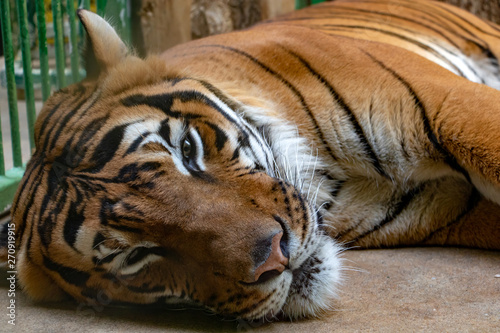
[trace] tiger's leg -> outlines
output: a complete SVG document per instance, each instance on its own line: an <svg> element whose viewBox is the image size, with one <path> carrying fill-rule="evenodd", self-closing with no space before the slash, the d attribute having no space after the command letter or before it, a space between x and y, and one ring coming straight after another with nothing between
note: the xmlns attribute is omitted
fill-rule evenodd
<svg viewBox="0 0 500 333"><path fill-rule="evenodd" d="M485 248L500 249L500 92L482 85L474 84L461 80L460 84L446 95L439 108L436 109L429 124L432 132L430 137L435 139L434 145L445 156L445 160L456 170L462 173L465 179L474 186L477 191L469 201L468 206L455 222L433 232L426 240L427 244L461 245Z"/></svg>
<svg viewBox="0 0 500 333"><path fill-rule="evenodd" d="M500 249L500 206L493 202L479 195L472 204L474 206L468 208L451 223L432 232L422 243L426 245L444 245L465 246L489 249Z"/></svg>
<svg viewBox="0 0 500 333"><path fill-rule="evenodd" d="M392 75L404 85L408 93L413 96L416 112L420 113L423 124L422 142L437 158L439 163L444 162L475 189L462 211L452 222L434 231L424 239L424 244L443 245L458 245L496 249L500 248L500 91L456 76L437 66L431 66L426 60L407 54L401 57L395 56L387 57L387 50L377 50L373 48L366 52L374 62Z"/></svg>

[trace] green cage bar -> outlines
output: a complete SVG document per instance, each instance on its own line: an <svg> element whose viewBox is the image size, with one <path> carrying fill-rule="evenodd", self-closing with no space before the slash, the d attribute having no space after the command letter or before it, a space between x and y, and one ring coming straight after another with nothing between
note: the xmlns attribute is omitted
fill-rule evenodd
<svg viewBox="0 0 500 333"><path fill-rule="evenodd" d="M67 11L69 16L70 34L70 57L71 65L72 83L75 83L79 81L79 64L78 43L77 24L74 0L67 0Z"/></svg>
<svg viewBox="0 0 500 333"><path fill-rule="evenodd" d="M324 0L296 0L295 3L295 5L296 9L300 9L308 6L320 3L326 1Z"/></svg>
<svg viewBox="0 0 500 333"><path fill-rule="evenodd" d="M107 3L107 0L96 0L97 9L97 13L99 16L104 17Z"/></svg>
<svg viewBox="0 0 500 333"><path fill-rule="evenodd" d="M300 9L305 7L309 5L310 0L309 1L307 0L296 0L295 3L295 7L296 9Z"/></svg>
<svg viewBox="0 0 500 333"><path fill-rule="evenodd" d="M52 5L53 23L55 35L55 47L56 51L55 55L56 61L56 68L58 88L62 88L66 86L65 77L65 63L64 40L64 36L62 16L61 0L52 0Z"/></svg>
<svg viewBox="0 0 500 333"><path fill-rule="evenodd" d="M81 22L79 22L79 29L80 42L79 44L81 48L84 44L85 36L84 28ZM78 8L82 8L88 10L90 10L90 0L81 0L79 3Z"/></svg>
<svg viewBox="0 0 500 333"><path fill-rule="evenodd" d="M115 26L114 26L122 40L127 44L131 44L131 12L129 0L111 0L107 2L106 10L105 12L107 17L111 19Z"/></svg>
<svg viewBox="0 0 500 333"><path fill-rule="evenodd" d="M3 143L3 136L1 124L1 118L0 121L0 176L4 176L5 174L5 165ZM1 113L1 109L0 111Z"/></svg>
<svg viewBox="0 0 500 333"><path fill-rule="evenodd" d="M21 144L19 126L19 121L17 103L17 98L14 67L14 53L12 41L12 36L10 18L10 13L9 0L0 0L1 5L0 12L2 36L5 56L5 66L7 81L8 100L10 121L12 146L13 163L15 167L21 167L22 165Z"/></svg>
<svg viewBox="0 0 500 333"><path fill-rule="evenodd" d="M28 124L30 148L35 148L34 137L34 127L36 115L33 80L30 45L30 38L28 28L26 0L17 0L17 7L18 19L20 28L23 72L25 88L26 108Z"/></svg>
<svg viewBox="0 0 500 333"><path fill-rule="evenodd" d="M37 0L37 4L36 8L37 14L37 21L39 49L40 71L42 91L42 98L44 102L50 96L51 88L49 73L48 55L47 38L46 39L47 32L45 19L45 15L44 0Z"/></svg>

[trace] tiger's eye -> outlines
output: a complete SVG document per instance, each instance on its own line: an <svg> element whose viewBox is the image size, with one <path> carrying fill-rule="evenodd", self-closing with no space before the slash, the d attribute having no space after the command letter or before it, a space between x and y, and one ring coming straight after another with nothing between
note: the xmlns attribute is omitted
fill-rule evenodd
<svg viewBox="0 0 500 333"><path fill-rule="evenodd" d="M191 155L192 150L192 146L191 141L187 138L186 138L183 143L182 148L183 157L187 159L189 159Z"/></svg>

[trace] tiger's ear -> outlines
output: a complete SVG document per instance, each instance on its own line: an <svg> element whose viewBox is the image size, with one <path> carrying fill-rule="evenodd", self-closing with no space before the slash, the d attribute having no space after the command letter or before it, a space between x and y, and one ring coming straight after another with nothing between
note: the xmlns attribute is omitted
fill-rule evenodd
<svg viewBox="0 0 500 333"><path fill-rule="evenodd" d="M111 25L98 15L87 10L79 9L77 13L87 33L87 37L84 54L85 67L87 74L87 78L94 79L98 79L101 74L106 72L124 59L128 53L128 48L118 35Z"/></svg>

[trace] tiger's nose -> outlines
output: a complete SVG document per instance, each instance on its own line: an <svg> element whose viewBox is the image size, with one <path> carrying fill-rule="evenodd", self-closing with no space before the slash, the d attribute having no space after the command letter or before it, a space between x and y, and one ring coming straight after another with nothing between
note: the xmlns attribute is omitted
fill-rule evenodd
<svg viewBox="0 0 500 333"><path fill-rule="evenodd" d="M254 272L254 282L265 282L271 278L280 274L285 270L288 265L289 259L287 240L283 236L283 232L281 231L262 241L257 246L253 254L255 262L259 263Z"/></svg>

